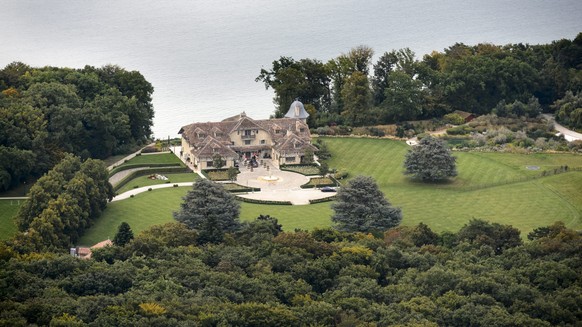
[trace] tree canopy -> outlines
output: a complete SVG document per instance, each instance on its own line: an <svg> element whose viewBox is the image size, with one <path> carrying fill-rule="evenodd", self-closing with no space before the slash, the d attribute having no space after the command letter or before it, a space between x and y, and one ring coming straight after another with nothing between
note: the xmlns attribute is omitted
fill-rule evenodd
<svg viewBox="0 0 582 327"><path fill-rule="evenodd" d="M110 65L99 68L88 66L82 69L59 68L53 67L34 68L21 63L12 63L0 70L0 150L3 154L0 161L0 192L26 180L30 175L41 176L62 159L64 153L68 152L86 159L90 157L102 159L115 154L126 153L150 139L153 114L153 107L151 103L153 88L139 72L125 70L117 66ZM20 168L15 167L14 161L22 163Z"/></svg>
<svg viewBox="0 0 582 327"><path fill-rule="evenodd" d="M281 117L294 99L298 98L314 108L310 122L310 127L317 127L341 125L358 126L399 123L409 120L439 118L456 110L465 111L480 115L492 113L500 102L511 104L509 115L534 117L542 110L549 111L551 104L565 96L568 91L576 93L582 89L582 66L579 61L582 45L582 32L572 40L565 39L542 45L515 44L499 45L484 43L473 45L456 43L440 52L435 51L417 60L414 52L407 48L385 52L373 63L374 50L366 46L359 46L328 60L325 64L313 59L296 60L290 57L283 57L274 62L271 70L262 69L256 80L264 82L267 88L273 88L275 92L276 116ZM572 110L558 118L564 123L577 122L578 112L571 117Z"/></svg>
<svg viewBox="0 0 582 327"><path fill-rule="evenodd" d="M180 211L174 212L174 218L178 221L183 223L190 228L195 230L199 233L198 240L201 244L210 242L217 243L222 241L225 233L236 231L240 225L239 220L240 205L236 201L233 195L228 192L220 185L206 179L199 179L194 183L193 188L183 199L184 200L180 207Z"/></svg>
<svg viewBox="0 0 582 327"><path fill-rule="evenodd" d="M223 243L197 246L195 232L182 224L175 222L146 229L124 247L113 246L94 250L92 260L81 260L67 254L45 253L18 255L0 243L0 325L17 326L35 325L42 326L190 326L194 325L279 326L542 326L576 326L582 319L580 310L582 273L579 256L582 251L582 236L559 223L539 229L532 241L523 244L517 240L514 228L476 220L469 222L461 231L436 233L425 225L395 227L376 237L369 234L343 232L332 229L318 229L311 231L282 232L275 218L265 217L246 222Z"/></svg>
<svg viewBox="0 0 582 327"><path fill-rule="evenodd" d="M392 206L385 197L371 177L361 176L357 176L351 180L343 187L341 187L337 194L335 203L331 206L334 211L332 219L338 230L354 232L373 232L384 231L399 224L402 219L402 213L400 209Z"/></svg>
<svg viewBox="0 0 582 327"><path fill-rule="evenodd" d="M452 155L450 150L444 141L429 136L424 138L416 145L411 148L406 155L404 165L405 170L404 175L411 175L423 181L430 181L432 182L446 179L457 175L456 166L456 158Z"/></svg>

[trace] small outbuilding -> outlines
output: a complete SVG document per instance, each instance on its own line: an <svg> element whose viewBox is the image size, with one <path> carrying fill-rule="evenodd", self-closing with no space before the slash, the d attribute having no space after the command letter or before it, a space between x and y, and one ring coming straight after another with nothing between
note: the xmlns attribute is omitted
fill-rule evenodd
<svg viewBox="0 0 582 327"><path fill-rule="evenodd" d="M457 114L463 118L465 123L467 123L471 121L477 117L472 113L467 112L459 110L456 110L452 113Z"/></svg>

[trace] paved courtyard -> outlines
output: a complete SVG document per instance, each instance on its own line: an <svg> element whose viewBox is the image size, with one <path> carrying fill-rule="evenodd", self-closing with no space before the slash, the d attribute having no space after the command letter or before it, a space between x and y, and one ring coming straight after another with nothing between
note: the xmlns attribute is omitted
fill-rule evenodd
<svg viewBox="0 0 582 327"><path fill-rule="evenodd" d="M323 198L332 196L336 193L326 193L322 192L318 189L301 189L300 186L308 182L310 178L300 174L281 170L275 167L267 160L267 168L261 165L259 167L251 169L244 167L239 168L241 172L238 176L237 183L244 186L261 188L260 192L238 195L246 198L275 201L289 201L295 205L309 204L309 200Z"/></svg>

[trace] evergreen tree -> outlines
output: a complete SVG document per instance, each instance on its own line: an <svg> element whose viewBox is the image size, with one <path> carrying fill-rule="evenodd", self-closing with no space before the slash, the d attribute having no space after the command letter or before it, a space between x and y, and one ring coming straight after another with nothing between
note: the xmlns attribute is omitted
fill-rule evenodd
<svg viewBox="0 0 582 327"><path fill-rule="evenodd" d="M332 221L336 224L336 228L341 231L356 232L362 232L383 231L398 225L402 219L401 209L392 206L379 189L376 183L371 177L357 176L346 185L339 190L337 194L337 201L331 206L335 213L332 217Z"/></svg>
<svg viewBox="0 0 582 327"><path fill-rule="evenodd" d="M456 166L456 158L452 156L451 152L444 142L432 137L426 137L421 140L417 146L412 147L406 155L404 164L405 170L404 175L411 175L424 181L436 181L445 179L449 177L453 177L457 175Z"/></svg>
<svg viewBox="0 0 582 327"><path fill-rule="evenodd" d="M239 219L240 205L236 202L235 198L220 185L212 182L206 179L201 179L196 181L191 191L183 198L184 202L181 205L181 210L174 213L174 218L178 221L199 232L199 243L218 243L222 241L225 232L231 232L239 229Z"/></svg>
<svg viewBox="0 0 582 327"><path fill-rule="evenodd" d="M125 222L123 222L118 226L118 231L113 240L113 244L117 246L123 246L129 243L130 241L134 239L134 237L133 233L129 224Z"/></svg>

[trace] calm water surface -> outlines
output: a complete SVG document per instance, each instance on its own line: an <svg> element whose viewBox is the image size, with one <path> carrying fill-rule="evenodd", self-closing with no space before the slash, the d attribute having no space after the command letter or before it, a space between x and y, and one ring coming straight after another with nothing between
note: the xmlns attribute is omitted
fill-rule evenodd
<svg viewBox="0 0 582 327"><path fill-rule="evenodd" d="M419 57L434 50L440 51L456 42L471 44L486 42L501 44L521 42L533 44L546 43L563 38L573 39L582 29L582 0L441 0L412 0L406 1L384 0L354 1L307 0L285 1L251 0L233 1L220 0L124 1L46 1L2 1L0 13L0 67L17 60L33 66L58 66L77 67L116 64L130 70L139 70L154 86L155 125L153 129L156 137L175 136L181 126L194 121L218 120L245 111L253 118L266 118L273 112L272 93L254 80L262 67L269 68L272 61L283 55L299 59L308 57L326 61L358 45L368 45L376 51L376 57L386 51L409 46Z"/></svg>

